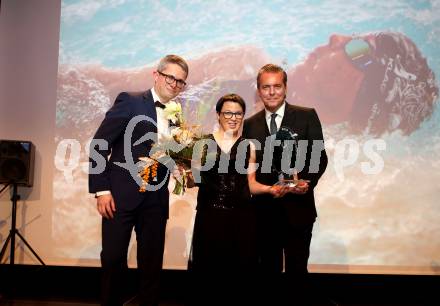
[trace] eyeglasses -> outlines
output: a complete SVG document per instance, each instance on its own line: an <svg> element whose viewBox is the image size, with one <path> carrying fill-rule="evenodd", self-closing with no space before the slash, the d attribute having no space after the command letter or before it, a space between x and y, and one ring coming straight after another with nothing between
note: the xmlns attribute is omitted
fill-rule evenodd
<svg viewBox="0 0 440 306"><path fill-rule="evenodd" d="M231 112L227 111L225 112L221 112L221 113L225 119L231 119L234 115L236 119L242 119L244 114L243 112Z"/></svg>
<svg viewBox="0 0 440 306"><path fill-rule="evenodd" d="M371 55L372 51L371 47L368 42L363 39L359 38L354 38L345 44L344 51L347 56L355 66L361 70L365 70L369 65L373 63L373 59Z"/></svg>
<svg viewBox="0 0 440 306"><path fill-rule="evenodd" d="M174 84L180 89L181 89L186 86L186 82L185 81L180 79L177 79L173 76L168 74L162 73L164 72L157 71L159 74L165 77L165 81L170 85L174 85Z"/></svg>

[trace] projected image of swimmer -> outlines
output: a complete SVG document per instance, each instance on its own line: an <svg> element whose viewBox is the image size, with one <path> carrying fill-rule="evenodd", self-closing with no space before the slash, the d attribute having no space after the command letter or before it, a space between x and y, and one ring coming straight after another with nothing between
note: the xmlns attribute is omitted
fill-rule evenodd
<svg viewBox="0 0 440 306"><path fill-rule="evenodd" d="M426 60L412 40L403 34L394 32L379 32L356 36L331 35L328 44L316 48L313 52L309 54L305 61L289 71L289 88L295 88L288 100L295 104L304 105L315 107L318 111L322 120L325 125L346 122L351 132L378 135L399 130L406 135L410 134L420 126L433 112L434 104L438 96L438 88L435 83L435 77Z"/></svg>

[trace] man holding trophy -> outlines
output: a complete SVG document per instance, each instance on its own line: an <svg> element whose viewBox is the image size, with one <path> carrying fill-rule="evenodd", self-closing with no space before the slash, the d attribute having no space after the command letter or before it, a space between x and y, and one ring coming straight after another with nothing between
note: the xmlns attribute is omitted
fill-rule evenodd
<svg viewBox="0 0 440 306"><path fill-rule="evenodd" d="M287 74L280 66L268 64L260 68L257 79L257 90L265 109L244 121L243 138L257 141L261 145L256 152L256 162L259 166L255 175L256 181L263 184L280 186L281 192L279 196L264 194L254 195L253 200L257 210L257 226L259 261L262 274L261 284L262 302L266 298L273 303L274 299L279 299L277 305L281 305L284 301L300 305L308 303L307 266L313 225L317 216L314 198L314 188L327 167L327 156L324 148L323 135L320 121L314 109L291 105L286 102L287 84ZM287 289L283 290L280 280L284 266ZM266 165L270 159L270 165ZM286 296L292 292L292 296Z"/></svg>

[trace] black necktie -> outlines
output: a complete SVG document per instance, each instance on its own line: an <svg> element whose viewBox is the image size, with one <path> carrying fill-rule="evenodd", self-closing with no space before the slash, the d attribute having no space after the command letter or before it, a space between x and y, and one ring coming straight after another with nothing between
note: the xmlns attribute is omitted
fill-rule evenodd
<svg viewBox="0 0 440 306"><path fill-rule="evenodd" d="M278 114L274 113L272 115L271 113L270 128L270 134L273 135L277 133L277 125L275 121L275 119L277 115Z"/></svg>
<svg viewBox="0 0 440 306"><path fill-rule="evenodd" d="M155 101L155 107L157 107L163 109L165 108L165 105L162 103L158 101Z"/></svg>

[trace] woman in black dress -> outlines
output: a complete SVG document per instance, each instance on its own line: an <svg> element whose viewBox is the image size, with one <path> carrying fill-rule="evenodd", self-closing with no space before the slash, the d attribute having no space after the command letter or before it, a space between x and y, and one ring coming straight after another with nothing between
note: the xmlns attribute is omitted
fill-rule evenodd
<svg viewBox="0 0 440 306"><path fill-rule="evenodd" d="M246 107L244 100L236 94L229 94L220 98L216 106L219 125L219 130L210 135L211 141L215 142L214 149L204 150L205 161L210 158L215 159L214 166L209 169L201 172L201 180L198 193L197 207L190 258L188 266L194 281L192 291L192 304L203 305L218 305L249 304L257 265L256 246L255 220L254 207L250 204L251 193L260 193L267 192L277 196L280 192L276 187L263 185L253 180L249 186L248 173L243 169L252 169L248 166L255 159L253 146L242 138L240 133Z"/></svg>

